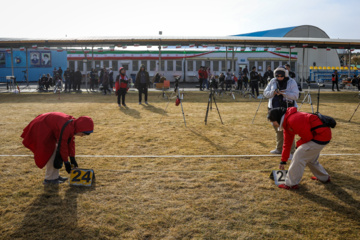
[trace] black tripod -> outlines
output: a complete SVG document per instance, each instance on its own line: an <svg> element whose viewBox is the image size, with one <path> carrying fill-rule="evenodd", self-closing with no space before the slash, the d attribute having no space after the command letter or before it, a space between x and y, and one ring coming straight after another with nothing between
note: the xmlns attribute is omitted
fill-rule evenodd
<svg viewBox="0 0 360 240"><path fill-rule="evenodd" d="M349 122L350 122L356 112L360 105L360 101L359 99L359 103L357 107L349 120ZM360 91L358 96L359 98L360 100Z"/></svg>
<svg viewBox="0 0 360 240"><path fill-rule="evenodd" d="M220 118L222 125L223 123L223 122L218 108L214 94L214 90L212 87L209 94L209 96L207 108L205 119L205 125L207 124L207 120L209 111L209 107L211 111L212 109L212 101L214 101L216 108Z"/></svg>

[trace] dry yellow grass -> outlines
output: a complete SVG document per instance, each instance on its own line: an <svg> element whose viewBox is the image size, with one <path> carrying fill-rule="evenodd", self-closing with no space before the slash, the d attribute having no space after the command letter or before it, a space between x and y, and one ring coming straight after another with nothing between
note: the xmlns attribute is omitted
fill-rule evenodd
<svg viewBox="0 0 360 240"><path fill-rule="evenodd" d="M320 161L332 176L333 183L325 185L310 180L311 173L306 169L299 191L286 191L277 188L269 178L270 172L278 167L279 157L179 158L164 157L152 158L93 158L77 157L80 167L94 169L97 178L95 186L90 188L69 187L67 183L54 188L42 186L44 171L36 168L32 157L0 157L0 239L281 239L358 239L360 232L360 155L346 156L321 156ZM208 97L208 93L190 92L185 94L184 109L188 128L184 126L180 106L176 107L173 99L159 125L166 103L155 92L149 96L150 106L137 105L137 93L130 93L127 97L128 109L119 109L113 96L104 96L96 94L63 94L60 100L54 94L0 94L0 154L32 154L20 144L22 129L37 115L45 112L60 111L74 116L89 115L95 120L95 133L85 137L76 139L77 155L256 155L267 154L275 146L275 132L266 120L267 104L263 102L254 123L250 124L259 102L238 98L234 101L229 97L217 98L218 106L225 125L221 124L215 108L209 113L208 124L204 126L204 120ZM320 111L336 118L338 125L333 131L333 140L321 153L359 153L360 111L356 113L351 123L347 122L359 102L353 93L322 93ZM310 111L310 105L304 104L301 110ZM312 97L316 105L316 93ZM67 173L62 169L62 176Z"/></svg>

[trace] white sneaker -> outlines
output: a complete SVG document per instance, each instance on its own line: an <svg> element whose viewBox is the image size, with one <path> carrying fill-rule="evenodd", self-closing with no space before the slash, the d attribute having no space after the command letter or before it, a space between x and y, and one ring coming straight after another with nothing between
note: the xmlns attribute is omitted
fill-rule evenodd
<svg viewBox="0 0 360 240"><path fill-rule="evenodd" d="M270 153L275 154L281 154L281 151L279 151L275 149L275 150L270 151Z"/></svg>
<svg viewBox="0 0 360 240"><path fill-rule="evenodd" d="M288 159L288 160L292 160L293 156L293 154L290 154L289 158Z"/></svg>

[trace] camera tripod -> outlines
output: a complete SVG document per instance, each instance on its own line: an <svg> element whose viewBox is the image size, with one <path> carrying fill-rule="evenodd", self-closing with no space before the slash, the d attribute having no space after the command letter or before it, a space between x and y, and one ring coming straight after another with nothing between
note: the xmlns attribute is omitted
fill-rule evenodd
<svg viewBox="0 0 360 240"><path fill-rule="evenodd" d="M307 100L307 104L308 103L311 105L312 113L314 113L313 105L310 92L310 83L306 83L308 84L308 88L307 93L306 93L302 102L298 109L299 111L301 107L306 100Z"/></svg>
<svg viewBox="0 0 360 240"><path fill-rule="evenodd" d="M360 91L358 96L359 98L359 103L354 112L349 120L349 123L355 114L360 105Z"/></svg>
<svg viewBox="0 0 360 240"><path fill-rule="evenodd" d="M220 118L222 124L224 124L221 117L216 101L214 94L214 90L212 87L210 90L208 101L207 109L205 119L205 125L207 124L207 120L209 111L209 107L211 111L212 109L212 102L214 101L216 108Z"/></svg>
<svg viewBox="0 0 360 240"><path fill-rule="evenodd" d="M26 82L26 86L22 87L21 90L26 89L31 89L29 85L29 83L27 77L27 70L22 71L24 74L24 82Z"/></svg>
<svg viewBox="0 0 360 240"><path fill-rule="evenodd" d="M174 92L171 93L170 97L167 97L168 101L168 102L164 110L164 114L161 117L159 121L159 123L161 122L162 118L164 115L169 104L171 99L174 99L173 95L175 95L177 99L180 103L183 117L185 126L186 128L186 121L184 112L182 103L183 97L183 93L182 95L180 94L179 83L180 76L179 76L175 78L175 81ZM179 104L175 105L178 106L178 105Z"/></svg>

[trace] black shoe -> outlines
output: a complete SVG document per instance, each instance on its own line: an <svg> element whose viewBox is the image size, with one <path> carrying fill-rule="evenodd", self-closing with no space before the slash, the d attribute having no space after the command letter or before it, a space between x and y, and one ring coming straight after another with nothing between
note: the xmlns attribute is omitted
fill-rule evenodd
<svg viewBox="0 0 360 240"><path fill-rule="evenodd" d="M43 183L44 185L51 184L59 184L64 183L64 182L58 179L51 180L47 180L45 179Z"/></svg>
<svg viewBox="0 0 360 240"><path fill-rule="evenodd" d="M69 179L67 177L63 177L59 176L58 179L59 180L63 182L64 182Z"/></svg>

